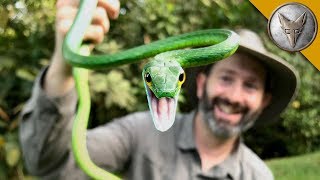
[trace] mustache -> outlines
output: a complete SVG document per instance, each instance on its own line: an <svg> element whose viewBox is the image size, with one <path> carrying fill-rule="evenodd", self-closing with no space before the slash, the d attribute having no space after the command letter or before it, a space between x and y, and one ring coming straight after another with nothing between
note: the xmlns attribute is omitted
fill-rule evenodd
<svg viewBox="0 0 320 180"><path fill-rule="evenodd" d="M250 109L246 106L241 105L241 104L236 102L232 102L227 98L217 97L215 97L211 99L211 102L209 99L207 106L206 104L206 109L208 110L212 110L214 105L224 105L232 108L234 113L238 113L242 112L243 113L247 113L249 110Z"/></svg>

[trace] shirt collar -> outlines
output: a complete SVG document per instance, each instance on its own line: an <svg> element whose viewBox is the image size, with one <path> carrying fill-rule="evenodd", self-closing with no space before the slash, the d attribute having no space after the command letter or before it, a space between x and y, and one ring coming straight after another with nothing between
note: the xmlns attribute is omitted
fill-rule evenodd
<svg viewBox="0 0 320 180"><path fill-rule="evenodd" d="M233 179L239 179L240 171L240 159L242 148L242 143L240 138L236 143L234 149L228 158L218 165L216 166L218 166L224 171L225 171L226 176L228 173L232 178Z"/></svg>
<svg viewBox="0 0 320 180"><path fill-rule="evenodd" d="M241 175L240 169L241 171L240 162L241 164L240 155L243 147L239 141L238 140L237 145L234 150L228 158L219 164L213 167L209 170L206 172L201 172L201 175L206 177L213 178L220 178L225 179L223 178L229 177L232 179L240 179L240 173Z"/></svg>
<svg viewBox="0 0 320 180"><path fill-rule="evenodd" d="M229 175L234 179L238 179L240 172L240 160L241 152L243 147L241 138L239 138L233 151L229 157L226 160L210 169L210 172L206 173L207 175L212 176L217 174L215 172L218 168L220 172L219 174L226 176ZM178 140L178 147L182 150L188 151L189 150L195 150L196 152L196 148L194 136L194 118L196 114L195 110L189 113L184 116L183 115L181 120L183 121L181 128L180 134Z"/></svg>

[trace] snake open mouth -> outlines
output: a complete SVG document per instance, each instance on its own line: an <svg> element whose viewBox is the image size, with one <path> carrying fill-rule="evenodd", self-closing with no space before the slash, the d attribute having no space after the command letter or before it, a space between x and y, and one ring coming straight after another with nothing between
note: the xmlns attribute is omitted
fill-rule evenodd
<svg viewBox="0 0 320 180"><path fill-rule="evenodd" d="M177 103L177 97L173 98L165 97L158 99L152 91L148 88L146 88L147 90L148 95L147 97L150 110L154 124L157 130L163 132L167 130L173 125L175 118Z"/></svg>

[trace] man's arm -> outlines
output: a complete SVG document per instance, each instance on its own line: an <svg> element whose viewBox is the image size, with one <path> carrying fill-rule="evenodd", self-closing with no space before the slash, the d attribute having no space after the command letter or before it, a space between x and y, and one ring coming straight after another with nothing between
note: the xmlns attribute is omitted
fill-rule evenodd
<svg viewBox="0 0 320 180"><path fill-rule="evenodd" d="M20 130L20 139L27 168L31 174L39 176L45 179L82 179L86 177L76 165L71 149L71 129L77 98L74 89L60 97L52 98L48 97L40 86L41 76L47 72L43 71L40 75L35 83L33 91L33 95L25 107L22 114ZM137 140L137 132L142 132L145 128L145 121L151 118L145 116L149 113L140 113L117 119L112 122L89 131L87 135L87 146L89 154L94 163L101 167L113 172L120 171L124 168L135 148Z"/></svg>
<svg viewBox="0 0 320 180"><path fill-rule="evenodd" d="M30 173L34 175L42 175L47 174L54 169L58 168L64 162L66 162L70 148L69 146L72 121L76 107L77 97L75 90L73 89L63 95L52 98L48 96L41 86L41 81L43 81L44 77L48 70L46 69L40 73L40 74L36 80L33 89L32 96L22 111L19 131L19 136L26 166Z"/></svg>
<svg viewBox="0 0 320 180"><path fill-rule="evenodd" d="M26 166L30 173L41 177L45 179L81 179L86 177L76 165L71 149L71 129L77 98L74 89L60 97L52 98L48 97L40 86L41 78L45 71L38 77L33 90L33 95L25 107L22 114L20 130L20 139L24 155ZM124 169L126 165L130 160L130 155L134 154L137 141L137 135L152 125L151 122L147 123L150 118L148 113L138 113L117 119L112 122L89 131L87 134L87 146L89 154L94 163L101 167L113 172L120 171Z"/></svg>
<svg viewBox="0 0 320 180"><path fill-rule="evenodd" d="M56 27L56 41L55 48L50 66L40 74L35 83L32 96L23 110L21 118L20 135L20 140L27 167L32 174L39 175L45 175L55 171L63 166L66 166L72 157L70 154L70 134L74 113L76 108L77 98L74 88L74 81L72 75L71 67L65 63L62 54L62 45L65 35L72 23L76 13L79 2L75 0L58 0L57 4ZM100 0L91 25L88 29L84 39L96 43L102 42L104 35L109 29L109 22L108 18L117 18L119 11L119 2L116 0L110 1Z"/></svg>
<svg viewBox="0 0 320 180"><path fill-rule="evenodd" d="M63 40L65 36L72 24L75 16L78 10L79 0L58 0L57 5L56 3L57 10L55 27L56 29L55 47L50 67L49 66L48 72L44 80L44 88L48 96L54 97L62 95L74 87L74 79L73 81L71 66L66 63L63 58L62 53L62 48ZM99 0L98 6L93 17L92 24L88 28L86 33L84 39L97 44L103 42L104 34L109 31L109 17L113 19L118 17L120 5L118 0Z"/></svg>

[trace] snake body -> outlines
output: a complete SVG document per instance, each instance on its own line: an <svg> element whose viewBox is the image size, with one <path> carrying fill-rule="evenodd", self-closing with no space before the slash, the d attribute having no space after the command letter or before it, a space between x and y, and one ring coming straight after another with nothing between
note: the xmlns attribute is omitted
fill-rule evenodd
<svg viewBox="0 0 320 180"><path fill-rule="evenodd" d="M86 146L86 132L90 110L90 97L88 83L88 69L108 68L124 64L133 63L149 57L155 57L144 67L142 75L146 90L149 107L156 128L161 131L165 131L171 127L174 121L178 95L182 84L185 79L185 74L182 68L192 67L209 64L225 58L233 54L236 50L238 46L239 38L234 32L222 29L215 29L198 31L171 37L148 44L140 46L113 54L103 55L91 55L88 47L82 43L85 32L91 22L92 16L97 5L97 0L81 0L80 7L74 22L65 39L63 46L63 56L67 62L74 66L73 71L79 98L78 107L72 131L72 147L75 158L81 169L88 175L94 179L119 179L117 176L96 166L90 159ZM191 49L182 49L184 48L193 48Z"/></svg>

